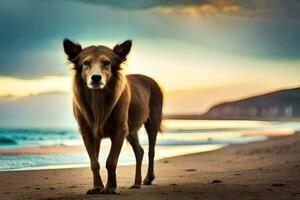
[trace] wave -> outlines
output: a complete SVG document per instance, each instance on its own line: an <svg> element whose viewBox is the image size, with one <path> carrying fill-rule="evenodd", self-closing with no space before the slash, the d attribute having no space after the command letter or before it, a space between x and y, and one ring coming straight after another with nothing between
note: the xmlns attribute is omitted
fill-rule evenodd
<svg viewBox="0 0 300 200"><path fill-rule="evenodd" d="M71 144L75 144L79 143L78 140L80 140L80 136L75 129L52 129L32 128L34 129L26 128L0 128L0 148L2 147L6 148L12 146L20 147L37 146L50 146L63 145L66 143L67 145Z"/></svg>
<svg viewBox="0 0 300 200"><path fill-rule="evenodd" d="M0 145L14 145L18 144L17 141L14 140L10 138L4 137L0 137Z"/></svg>
<svg viewBox="0 0 300 200"><path fill-rule="evenodd" d="M229 144L240 143L263 139L263 137L258 138L253 136L243 137L243 132L248 131L277 131L300 130L300 123L283 122L279 123L265 123L259 127L257 126L232 127L228 127L224 121L219 121L216 127L211 126L209 121L207 127L204 122L198 121L202 127L194 126L196 122L194 120L192 126L166 126L163 131L166 134L160 134L157 141L157 144L162 146L175 145L194 145L217 144ZM76 129L70 128L6 128L0 127L0 148L20 147L53 146L63 146L82 145L83 143L80 135ZM141 144L148 145L148 138L145 129L141 129L139 136ZM221 126L223 122L224 126Z"/></svg>

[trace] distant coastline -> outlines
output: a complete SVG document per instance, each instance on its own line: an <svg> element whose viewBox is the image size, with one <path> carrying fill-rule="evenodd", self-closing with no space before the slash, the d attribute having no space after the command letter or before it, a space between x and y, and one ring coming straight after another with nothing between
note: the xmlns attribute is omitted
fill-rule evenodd
<svg viewBox="0 0 300 200"><path fill-rule="evenodd" d="M203 120L249 120L272 121L300 121L300 87L297 88L287 89L275 91L273 92L233 101L221 103L211 107L208 111L202 114L169 114L164 116L165 119L174 119Z"/></svg>
<svg viewBox="0 0 300 200"><path fill-rule="evenodd" d="M289 118L287 117L282 117L280 118L276 117L270 118L272 117L267 118L249 117L230 117L218 116L212 117L199 114L167 114L163 116L163 119L182 120L244 120L263 121L283 121L281 122L290 121L300 122L300 117Z"/></svg>

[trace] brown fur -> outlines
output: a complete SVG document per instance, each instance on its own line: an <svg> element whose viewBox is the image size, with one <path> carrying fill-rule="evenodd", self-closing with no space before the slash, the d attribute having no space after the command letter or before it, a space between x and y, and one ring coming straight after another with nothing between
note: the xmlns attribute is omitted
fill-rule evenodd
<svg viewBox="0 0 300 200"><path fill-rule="evenodd" d="M94 182L94 188L88 191L87 194L102 193L109 194L116 193L117 184L115 171L122 145L125 137L133 148L136 158L136 170L135 181L133 187L140 188L142 180L141 173L141 167L143 155L143 150L140 145L138 139L137 131L144 125L147 131L149 142L149 163L147 176L144 180L144 184L151 184L154 179L154 168L153 164L154 154L154 150L157 133L160 129L162 110L163 96L159 85L152 79L143 75L124 75L121 68L122 61L125 61L131 47L131 41L127 41L117 46L112 50L104 46L93 46L82 49L80 45L72 42L69 40L64 40L64 48L69 60L74 64L73 85L73 110L84 142L89 155ZM102 90L88 88L82 70L82 65L83 59L90 55L105 55L111 60L110 79ZM104 188L99 172L100 166L98 161L100 142L103 137L109 137L113 143L106 163L106 167L108 172L108 181Z"/></svg>

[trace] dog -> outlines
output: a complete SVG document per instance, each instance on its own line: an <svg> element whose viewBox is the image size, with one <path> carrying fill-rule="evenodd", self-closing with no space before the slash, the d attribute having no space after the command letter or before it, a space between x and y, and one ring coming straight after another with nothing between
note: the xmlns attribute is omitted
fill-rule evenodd
<svg viewBox="0 0 300 200"><path fill-rule="evenodd" d="M141 168L144 152L139 142L137 131L144 125L148 135L149 143L149 158L148 171L143 183L145 185L150 185L154 179L154 162L155 146L157 134L160 130L162 116L163 94L161 89L157 82L151 78L144 75L134 74L124 76L122 65L126 60L132 46L132 40L127 40L120 44L118 44L112 49L106 46L91 46L84 48L79 44L68 39L64 39L63 43L64 51L69 61L73 66L73 111L76 120L90 160L90 165L93 176L93 188L87 191L87 194L114 194L118 193L117 188L116 169L119 156L125 137L132 147L135 155L136 160L135 179L132 188L141 188L142 182ZM111 139L111 148L106 163L106 167L108 175L106 186L104 187L99 171L100 167L98 159L101 139L107 137Z"/></svg>

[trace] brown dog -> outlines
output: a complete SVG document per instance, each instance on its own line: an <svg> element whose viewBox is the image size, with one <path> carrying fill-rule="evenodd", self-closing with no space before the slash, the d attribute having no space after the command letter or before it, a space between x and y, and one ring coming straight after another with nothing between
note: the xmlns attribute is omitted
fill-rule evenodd
<svg viewBox="0 0 300 200"><path fill-rule="evenodd" d="M149 144L149 160L148 173L142 184L150 185L154 179L154 173L153 164L155 143L157 134L160 128L162 113L163 94L158 84L152 79L143 75L123 75L121 65L125 60L131 48L132 42L128 40L112 49L105 46L90 46L83 49L80 45L69 40L65 39L63 43L64 49L69 61L73 64L74 75L73 78L73 110L87 151L90 159L91 168L93 175L94 187L86 192L89 194L115 194L117 186L116 175L116 167L123 142L125 137L131 145L135 154L136 160L136 166L134 188L140 188L142 180L141 173L141 168L144 151L139 143L137 132L143 124L148 134ZM110 137L112 144L106 163L106 167L108 172L108 178L106 186L104 188L99 172L100 166L98 160L100 143L101 139L106 137Z"/></svg>

